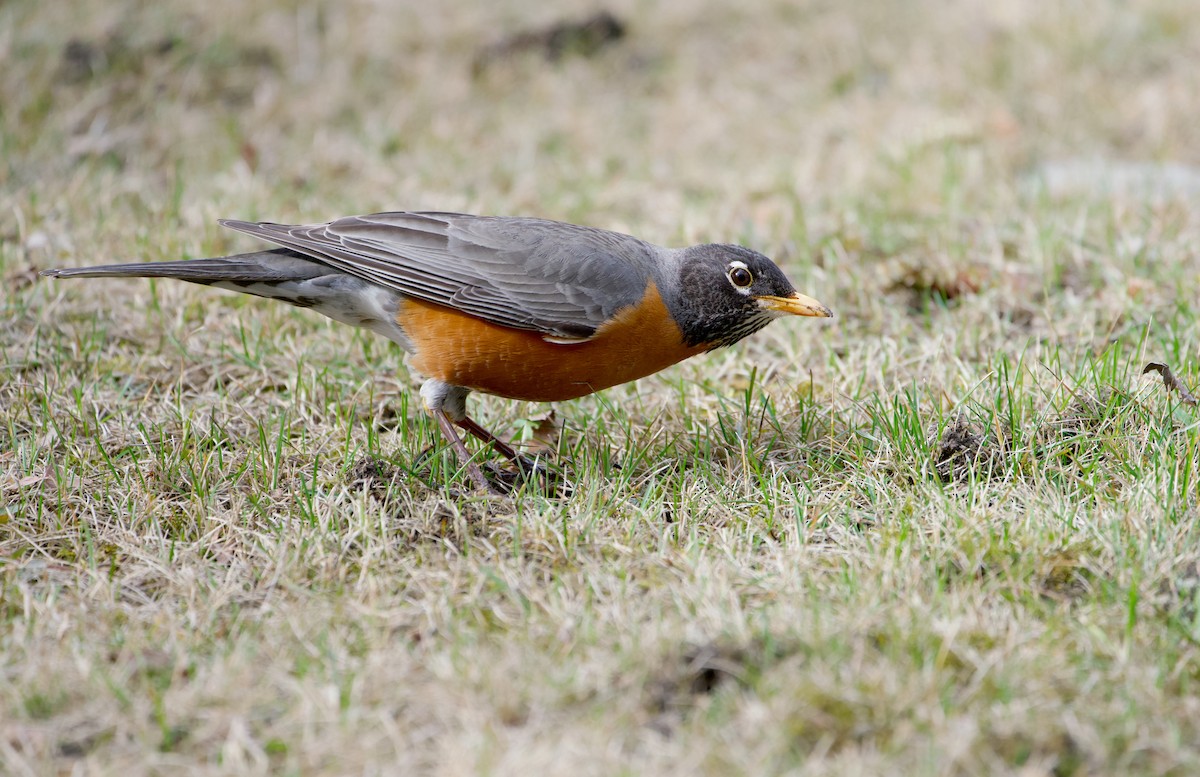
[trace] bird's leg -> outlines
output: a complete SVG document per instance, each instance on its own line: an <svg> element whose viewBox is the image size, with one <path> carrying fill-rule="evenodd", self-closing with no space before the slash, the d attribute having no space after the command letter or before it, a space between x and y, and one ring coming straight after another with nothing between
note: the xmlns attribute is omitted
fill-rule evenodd
<svg viewBox="0 0 1200 777"><path fill-rule="evenodd" d="M494 491L481 469L473 460L462 439L454 428L455 424L461 424L461 419L465 418L465 400L470 390L432 378L423 383L420 393L427 411L437 420L440 430L455 452L468 475L479 489L486 491Z"/></svg>
<svg viewBox="0 0 1200 777"><path fill-rule="evenodd" d="M454 428L454 424L444 410L439 409L432 412L437 421L441 431L451 445L468 475L480 490L489 492L493 490L478 464L474 462L463 441Z"/></svg>
<svg viewBox="0 0 1200 777"><path fill-rule="evenodd" d="M460 427L480 441L493 447L496 451L509 460L516 462L523 457L514 448L501 440L469 417L465 417L455 423Z"/></svg>
<svg viewBox="0 0 1200 777"><path fill-rule="evenodd" d="M483 443L491 445L495 450L511 462L526 475L545 472L547 468L544 464L539 465L539 460L520 453L511 446L498 438L469 417L465 417L455 423Z"/></svg>
<svg viewBox="0 0 1200 777"><path fill-rule="evenodd" d="M509 444L501 440L466 415L465 402L469 389L432 378L423 383L421 395L427 410L437 419L440 429L457 454L468 474L479 487L486 490L496 490L488 482L482 470L471 458L462 439L453 426L458 426L514 463L525 476L546 472L545 467L539 467L537 461L521 455Z"/></svg>

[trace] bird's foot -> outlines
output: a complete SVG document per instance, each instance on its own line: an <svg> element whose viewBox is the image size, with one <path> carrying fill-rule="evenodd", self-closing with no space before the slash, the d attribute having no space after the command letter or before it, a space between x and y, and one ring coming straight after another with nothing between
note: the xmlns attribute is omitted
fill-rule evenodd
<svg viewBox="0 0 1200 777"><path fill-rule="evenodd" d="M542 456L534 456L519 455L503 463L490 461L487 466L489 478L494 485L499 484L509 493L523 486L531 487L546 495L570 496L573 491L573 485L558 466L553 466Z"/></svg>

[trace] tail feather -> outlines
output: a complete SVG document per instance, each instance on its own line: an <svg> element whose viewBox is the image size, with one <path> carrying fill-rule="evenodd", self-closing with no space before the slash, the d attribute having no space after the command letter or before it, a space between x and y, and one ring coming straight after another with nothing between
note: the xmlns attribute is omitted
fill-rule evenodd
<svg viewBox="0 0 1200 777"><path fill-rule="evenodd" d="M399 293L303 256L290 249L283 248L224 257L177 261L107 265L42 271L41 275L60 278L89 277L131 277L170 278L263 297L310 309L341 322L370 329L410 350L412 345L396 318L403 299Z"/></svg>
<svg viewBox="0 0 1200 777"><path fill-rule="evenodd" d="M290 249L277 249L224 257L175 261L119 264L42 270L42 276L61 278L86 277L130 277L169 278L208 285L221 282L240 284L271 283L308 280L338 273L334 268L306 258Z"/></svg>

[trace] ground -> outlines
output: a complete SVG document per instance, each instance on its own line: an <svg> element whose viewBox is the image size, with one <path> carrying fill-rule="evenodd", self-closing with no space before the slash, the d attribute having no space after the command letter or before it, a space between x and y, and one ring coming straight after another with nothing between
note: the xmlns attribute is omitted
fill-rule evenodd
<svg viewBox="0 0 1200 777"><path fill-rule="evenodd" d="M1200 412L1144 365L1164 363L1185 390L1200 381L1200 67L1200 13L1191 0L957 2L530 2L12 2L0 4L0 766L4 774L624 774L1185 775L1200 772ZM541 216L626 231L665 244L735 241L774 256L800 289L833 308L834 321L783 320L743 343L590 398L550 407L477 396L477 417L504 436L551 448L570 490L528 486L505 498L472 493L415 398L419 380L389 342L280 304L175 282L39 279L45 267L217 255L258 246L217 226L217 217L303 222L400 207ZM539 31L604 9L619 21L573 37Z"/></svg>

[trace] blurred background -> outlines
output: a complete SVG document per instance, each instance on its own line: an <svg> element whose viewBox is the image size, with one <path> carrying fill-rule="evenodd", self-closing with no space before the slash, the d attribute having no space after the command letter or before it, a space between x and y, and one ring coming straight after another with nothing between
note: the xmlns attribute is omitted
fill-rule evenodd
<svg viewBox="0 0 1200 777"><path fill-rule="evenodd" d="M1157 182L1172 190L1197 191L1196 101L1200 90L1200 12L1186 0L1138 0L1134 2L825 1L541 3L513 0L485 3L351 2L10 2L0 5L4 212L60 241L128 211L147 230L158 216L210 227L213 215L321 220L334 215L395 207L533 214L634 230L664 241L684 242L727 235L770 245L833 230L856 211L881 210L903 218L1004 206L1027 177L1048 173L1056 193L1089 194L1110 165L1175 163L1184 166ZM68 197L83 197L95 212L65 212Z"/></svg>

